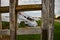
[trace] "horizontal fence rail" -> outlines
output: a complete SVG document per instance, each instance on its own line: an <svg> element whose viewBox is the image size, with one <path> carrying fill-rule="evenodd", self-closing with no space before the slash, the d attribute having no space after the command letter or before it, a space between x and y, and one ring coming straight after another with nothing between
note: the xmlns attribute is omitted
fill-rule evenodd
<svg viewBox="0 0 60 40"><path fill-rule="evenodd" d="M21 35L28 34L40 34L41 32L40 26L39 28L19 28L17 31L17 35ZM2 29L4 30L0 30L0 36L1 34L4 35L10 35L10 30L8 29Z"/></svg>
<svg viewBox="0 0 60 40"><path fill-rule="evenodd" d="M38 10L42 10L42 4L36 4L32 5L24 5L16 6L16 11L27 11ZM6 7L2 6L4 7L0 7L0 13L5 13L9 12L9 6L4 6Z"/></svg>

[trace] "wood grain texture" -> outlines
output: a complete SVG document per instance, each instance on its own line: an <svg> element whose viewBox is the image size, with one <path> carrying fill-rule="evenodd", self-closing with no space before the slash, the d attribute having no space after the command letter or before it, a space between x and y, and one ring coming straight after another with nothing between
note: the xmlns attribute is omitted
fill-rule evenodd
<svg viewBox="0 0 60 40"><path fill-rule="evenodd" d="M19 29L15 31L17 31L17 35L22 35L33 34L41 34L41 29L39 28L17 28ZM1 30L0 32L0 34L5 35L10 35L10 29L5 29ZM2 31L2 34L1 32Z"/></svg>
<svg viewBox="0 0 60 40"><path fill-rule="evenodd" d="M18 27L17 23L18 25L17 20L17 13L19 13L15 10L15 33L16 37L15 35L15 40L17 40L17 32ZM17 5L18 7L18 0L16 0L15 7L16 8Z"/></svg>
<svg viewBox="0 0 60 40"><path fill-rule="evenodd" d="M35 4L33 5L20 5L16 6L16 11L30 11L37 10L41 10L42 9L42 5L40 4L41 5L37 4L38 5ZM0 13L5 13L9 12L9 6L4 6L6 7L2 6L4 7L0 7Z"/></svg>
<svg viewBox="0 0 60 40"><path fill-rule="evenodd" d="M2 29L2 23L1 16L1 12L0 14L0 29ZM0 7L1 5L1 0L0 1Z"/></svg>
<svg viewBox="0 0 60 40"><path fill-rule="evenodd" d="M45 40L53 40L53 33L54 25L53 27L54 21L54 0L42 0L42 37L41 35L42 38L40 39ZM45 31L46 31L46 32L45 33Z"/></svg>
<svg viewBox="0 0 60 40"><path fill-rule="evenodd" d="M16 40L16 21L15 18L16 20L15 16L16 18L15 10L16 4L16 0L12 0L14 1L10 0L9 10L10 16L10 40Z"/></svg>
<svg viewBox="0 0 60 40"><path fill-rule="evenodd" d="M0 14L0 30L2 30L2 23L1 16L1 12ZM2 34L0 34L0 40L2 39ZM1 5L1 0L0 1L0 7ZM0 33L1 33L1 32L0 31Z"/></svg>

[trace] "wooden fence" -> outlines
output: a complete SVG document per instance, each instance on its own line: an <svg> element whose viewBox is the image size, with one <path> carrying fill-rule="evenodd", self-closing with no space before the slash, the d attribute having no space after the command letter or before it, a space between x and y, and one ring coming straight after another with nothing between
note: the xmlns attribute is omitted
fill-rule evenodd
<svg viewBox="0 0 60 40"><path fill-rule="evenodd" d="M17 31L17 27L18 29L17 24L17 12L21 11L25 11L38 10L42 10L42 21L41 34L41 40L53 40L53 34L54 24L53 26L54 22L54 0L42 0L42 4L39 4L35 5L37 4L31 5L18 5L18 0L9 0L10 3L9 6L1 7L1 0L0 1L0 37L2 37L2 35L1 34L5 32L3 31L2 30L2 26L1 17L1 13L4 13L9 12L10 14L9 13L10 17L10 40L18 40L16 39Z"/></svg>

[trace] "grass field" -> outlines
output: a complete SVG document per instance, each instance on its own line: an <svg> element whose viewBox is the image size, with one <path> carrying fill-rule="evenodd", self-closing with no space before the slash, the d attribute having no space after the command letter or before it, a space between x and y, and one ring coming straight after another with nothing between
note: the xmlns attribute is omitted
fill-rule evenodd
<svg viewBox="0 0 60 40"><path fill-rule="evenodd" d="M55 22L54 27L55 25L54 30L54 40L60 40L60 23L59 22Z"/></svg>
<svg viewBox="0 0 60 40"><path fill-rule="evenodd" d="M18 35L18 40L40 40L40 34L33 34L31 35ZM54 25L54 40L60 40L60 23L59 22L55 22Z"/></svg>
<svg viewBox="0 0 60 40"><path fill-rule="evenodd" d="M19 35L17 36L17 40L40 40L40 34L29 34L25 35ZM54 25L54 40L60 40L60 23L59 22L55 22Z"/></svg>
<svg viewBox="0 0 60 40"><path fill-rule="evenodd" d="M18 40L40 40L40 34L33 34L31 35L18 35ZM54 25L54 40L60 40L60 23L59 22L55 22Z"/></svg>
<svg viewBox="0 0 60 40"><path fill-rule="evenodd" d="M29 35L19 35L17 36L17 40L40 40L40 35L38 34L29 34L31 35L27 34Z"/></svg>

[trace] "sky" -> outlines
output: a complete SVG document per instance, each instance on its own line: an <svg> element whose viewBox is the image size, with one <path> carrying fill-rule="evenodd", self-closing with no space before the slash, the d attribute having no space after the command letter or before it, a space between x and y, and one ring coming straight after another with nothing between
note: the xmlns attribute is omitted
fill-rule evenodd
<svg viewBox="0 0 60 40"><path fill-rule="evenodd" d="M22 5L35 4L41 4L41 0L19 0L18 3L18 5ZM60 0L55 0L55 14L56 16L60 16ZM41 11L26 11L22 13L25 13L31 16L39 16L37 17L41 16ZM9 0L1 0L1 6L9 6ZM1 14L4 15L10 15L8 14Z"/></svg>

